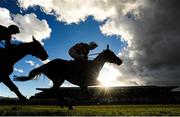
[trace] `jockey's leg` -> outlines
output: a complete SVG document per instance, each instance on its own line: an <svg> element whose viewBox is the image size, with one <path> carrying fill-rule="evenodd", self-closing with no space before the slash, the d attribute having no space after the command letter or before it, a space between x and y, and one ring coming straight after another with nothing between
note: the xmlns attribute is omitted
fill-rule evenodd
<svg viewBox="0 0 180 117"><path fill-rule="evenodd" d="M22 95L15 84L10 80L9 76L6 76L6 77L3 81L4 84L12 91L17 95L20 101L27 101L27 98Z"/></svg>

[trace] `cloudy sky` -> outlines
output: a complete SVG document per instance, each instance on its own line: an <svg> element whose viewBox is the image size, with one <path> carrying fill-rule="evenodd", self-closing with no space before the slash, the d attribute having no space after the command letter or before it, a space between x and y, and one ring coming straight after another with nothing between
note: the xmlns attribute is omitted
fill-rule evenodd
<svg viewBox="0 0 180 117"><path fill-rule="evenodd" d="M149 85L175 85L179 86L180 82L180 36L180 17L179 13L180 9L180 1L176 0L85 0L16 0L0 0L0 24L6 26L10 24L15 24L19 26L21 33L13 37L15 41L23 42L27 42L31 41L31 36L34 35L42 44L49 54L49 60L57 58L62 58L67 60L71 59L67 52L69 48L76 43L81 42L86 42L95 41L98 43L99 47L91 52L94 53L99 52L106 48L106 44L110 44L110 49L114 51L124 62L120 67L112 64L106 64L100 74L99 79L108 85L120 86ZM15 75L25 75L29 73L29 71L44 63L35 57L27 56L16 64L11 78ZM23 82L14 82L25 96L31 96L36 92L35 87L49 87L50 82L46 77L42 77L41 79L33 81ZM0 95L9 96L15 96L1 82L0 87ZM65 81L64 86L70 86L70 84Z"/></svg>

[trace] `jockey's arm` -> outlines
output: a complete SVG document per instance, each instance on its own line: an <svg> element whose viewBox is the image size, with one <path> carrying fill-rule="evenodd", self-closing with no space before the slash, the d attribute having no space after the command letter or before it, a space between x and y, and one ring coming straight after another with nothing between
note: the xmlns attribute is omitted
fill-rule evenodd
<svg viewBox="0 0 180 117"><path fill-rule="evenodd" d="M79 58L80 60L85 62L86 60L84 56L85 55L80 55Z"/></svg>

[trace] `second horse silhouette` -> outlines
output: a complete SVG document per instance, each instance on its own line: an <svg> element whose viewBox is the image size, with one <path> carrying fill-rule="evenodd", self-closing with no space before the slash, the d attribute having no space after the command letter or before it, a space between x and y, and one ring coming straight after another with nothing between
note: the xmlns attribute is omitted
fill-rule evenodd
<svg viewBox="0 0 180 117"><path fill-rule="evenodd" d="M53 83L53 87L51 88L59 88L65 80L66 80L73 84L80 86L81 89L86 92L88 91L88 86L93 86L99 84L97 80L99 73L105 63L105 62L114 63L118 65L122 64L122 60L118 57L107 47L107 49L103 51L93 60L86 63L76 63L76 62L59 59L55 59L39 67L32 70L27 77L17 77L13 79L16 81L25 81L34 79L38 78L37 76L41 74L43 74L47 76Z"/></svg>

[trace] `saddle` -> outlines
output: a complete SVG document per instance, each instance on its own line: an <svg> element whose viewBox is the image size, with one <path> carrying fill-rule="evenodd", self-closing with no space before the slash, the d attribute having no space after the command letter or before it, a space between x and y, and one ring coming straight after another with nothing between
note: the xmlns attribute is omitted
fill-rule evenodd
<svg viewBox="0 0 180 117"><path fill-rule="evenodd" d="M85 61L74 59L76 60L70 60L71 63L82 65L87 65L90 61L89 60Z"/></svg>

